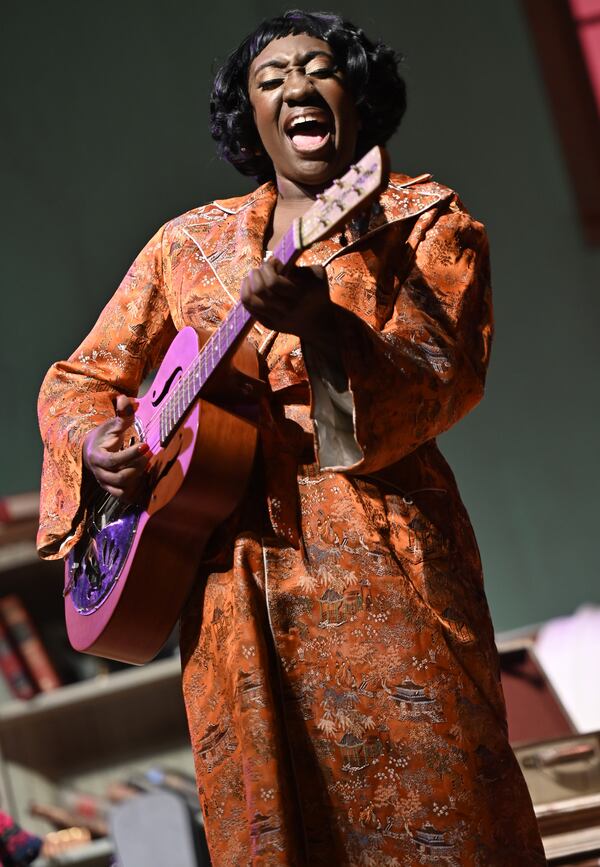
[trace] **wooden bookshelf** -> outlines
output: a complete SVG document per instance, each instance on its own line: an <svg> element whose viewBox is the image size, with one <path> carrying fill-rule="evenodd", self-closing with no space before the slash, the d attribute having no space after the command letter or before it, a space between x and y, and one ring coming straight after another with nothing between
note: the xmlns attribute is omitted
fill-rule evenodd
<svg viewBox="0 0 600 867"><path fill-rule="evenodd" d="M31 801L55 803L60 786L100 795L104 794L109 784L126 778L129 774L160 765L193 774L193 764L180 686L180 663L178 657L159 661L142 668L113 673L88 682L68 686L26 701L12 701L0 707L0 774L3 802L17 821L32 832L43 834L50 830L45 821L29 816L28 806ZM69 860L58 863L107 866L112 848L106 841L96 841L90 846L68 853Z"/></svg>
<svg viewBox="0 0 600 867"><path fill-rule="evenodd" d="M0 701L0 798L4 808L27 830L42 836L52 830L47 822L29 815L29 802L56 803L61 786L103 796L108 785L155 766L162 766L193 774L193 763L181 690L180 660L178 654L138 668L131 666L67 685L25 701L14 699ZM42 563L37 557L34 544L36 523L26 519L13 526L0 526L0 595L18 593L45 638L58 633L65 645L62 591L64 566L61 561ZM108 867L114 854L111 839L100 839L66 852L58 858L36 860L35 867L60 867L70 865L85 867Z"/></svg>

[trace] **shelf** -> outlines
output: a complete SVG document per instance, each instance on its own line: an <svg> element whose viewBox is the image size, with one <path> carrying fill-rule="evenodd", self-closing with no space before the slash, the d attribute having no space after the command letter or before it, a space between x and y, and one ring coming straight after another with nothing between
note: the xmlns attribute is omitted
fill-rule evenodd
<svg viewBox="0 0 600 867"><path fill-rule="evenodd" d="M35 861L32 867L71 867L71 865L79 867L103 867L110 862L111 857L114 853L114 849L110 840L106 839L100 839L75 849L67 851L60 856L52 859L40 858Z"/></svg>
<svg viewBox="0 0 600 867"><path fill-rule="evenodd" d="M569 856L600 853L600 828L593 827L550 836L543 839L543 843L546 856L549 862Z"/></svg>
<svg viewBox="0 0 600 867"><path fill-rule="evenodd" d="M179 656L157 661L142 667L133 668L96 677L90 680L65 686L47 693L40 694L26 701L14 700L0 706L0 728L17 723L25 723L50 714L56 714L75 705L82 706L91 703L100 704L117 699L124 693L130 694L137 691L145 691L150 687L157 689L167 687L175 681L179 684L181 676L181 666Z"/></svg>
<svg viewBox="0 0 600 867"><path fill-rule="evenodd" d="M50 804L56 803L61 789L77 790L102 796L110 784L158 765L193 774L193 763L181 687L181 668L179 657L172 657L143 666L129 669L58 689L25 702L13 701L0 707L0 753L1 757L0 796L20 824L37 834L49 831L47 823L29 816L28 806L31 801Z"/></svg>
<svg viewBox="0 0 600 867"><path fill-rule="evenodd" d="M35 543L37 528L37 518L23 521L8 525L0 523L0 573L39 561Z"/></svg>
<svg viewBox="0 0 600 867"><path fill-rule="evenodd" d="M22 827L41 836L51 831L51 824L29 814L30 803L58 804L66 791L77 791L103 797L112 783L122 782L158 766L193 775L193 760L181 688L181 664L178 654L140 667L132 667L73 683L23 702L9 697L0 704L0 802ZM36 519L20 514L18 522L0 524L0 595L18 594L22 599L63 677L67 682L88 666L73 665L64 629L63 598L64 566L61 560L41 563L35 549ZM110 839L101 839L63 853L60 857L36 859L34 867L110 867L115 849Z"/></svg>

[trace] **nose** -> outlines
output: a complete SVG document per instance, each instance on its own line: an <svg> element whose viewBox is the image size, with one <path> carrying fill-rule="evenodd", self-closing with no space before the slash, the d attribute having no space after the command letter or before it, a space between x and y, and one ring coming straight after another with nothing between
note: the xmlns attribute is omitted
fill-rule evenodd
<svg viewBox="0 0 600 867"><path fill-rule="evenodd" d="M283 94L284 101L289 104L301 103L314 88L313 82L303 69L299 68L295 68L290 71L285 79Z"/></svg>

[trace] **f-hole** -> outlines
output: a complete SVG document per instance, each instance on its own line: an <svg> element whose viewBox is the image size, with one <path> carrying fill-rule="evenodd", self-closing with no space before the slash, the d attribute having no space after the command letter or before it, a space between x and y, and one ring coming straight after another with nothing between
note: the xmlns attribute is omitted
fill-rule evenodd
<svg viewBox="0 0 600 867"><path fill-rule="evenodd" d="M158 406L169 391L174 380L178 373L182 373L182 368L183 367L179 366L174 369L172 373L166 381L160 394L156 398L154 390L152 396L151 404L154 408Z"/></svg>

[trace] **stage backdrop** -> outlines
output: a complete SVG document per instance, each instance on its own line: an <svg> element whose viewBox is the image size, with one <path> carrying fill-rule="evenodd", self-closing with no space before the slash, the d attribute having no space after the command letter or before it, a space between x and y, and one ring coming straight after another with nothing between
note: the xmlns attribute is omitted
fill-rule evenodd
<svg viewBox="0 0 600 867"><path fill-rule="evenodd" d="M457 189L470 210L487 224L492 242L497 334L485 403L440 442L454 468L480 542L495 625L500 630L570 611L585 600L600 601L598 538L600 478L598 453L600 354L600 252L585 246L532 44L518 0L400 0L373 3L341 2L335 8L405 53L410 106L405 123L390 147L395 168L411 173L432 172L438 180ZM197 0L109 0L103 3L23 1L4 10L1 48L2 226L2 469L0 495L34 488L38 484L40 453L35 417L36 390L49 363L73 351L143 244L163 221L204 201L247 191L249 183L215 159L207 127L207 104L211 75L217 64L261 18L285 8L271 2L210 3Z"/></svg>

